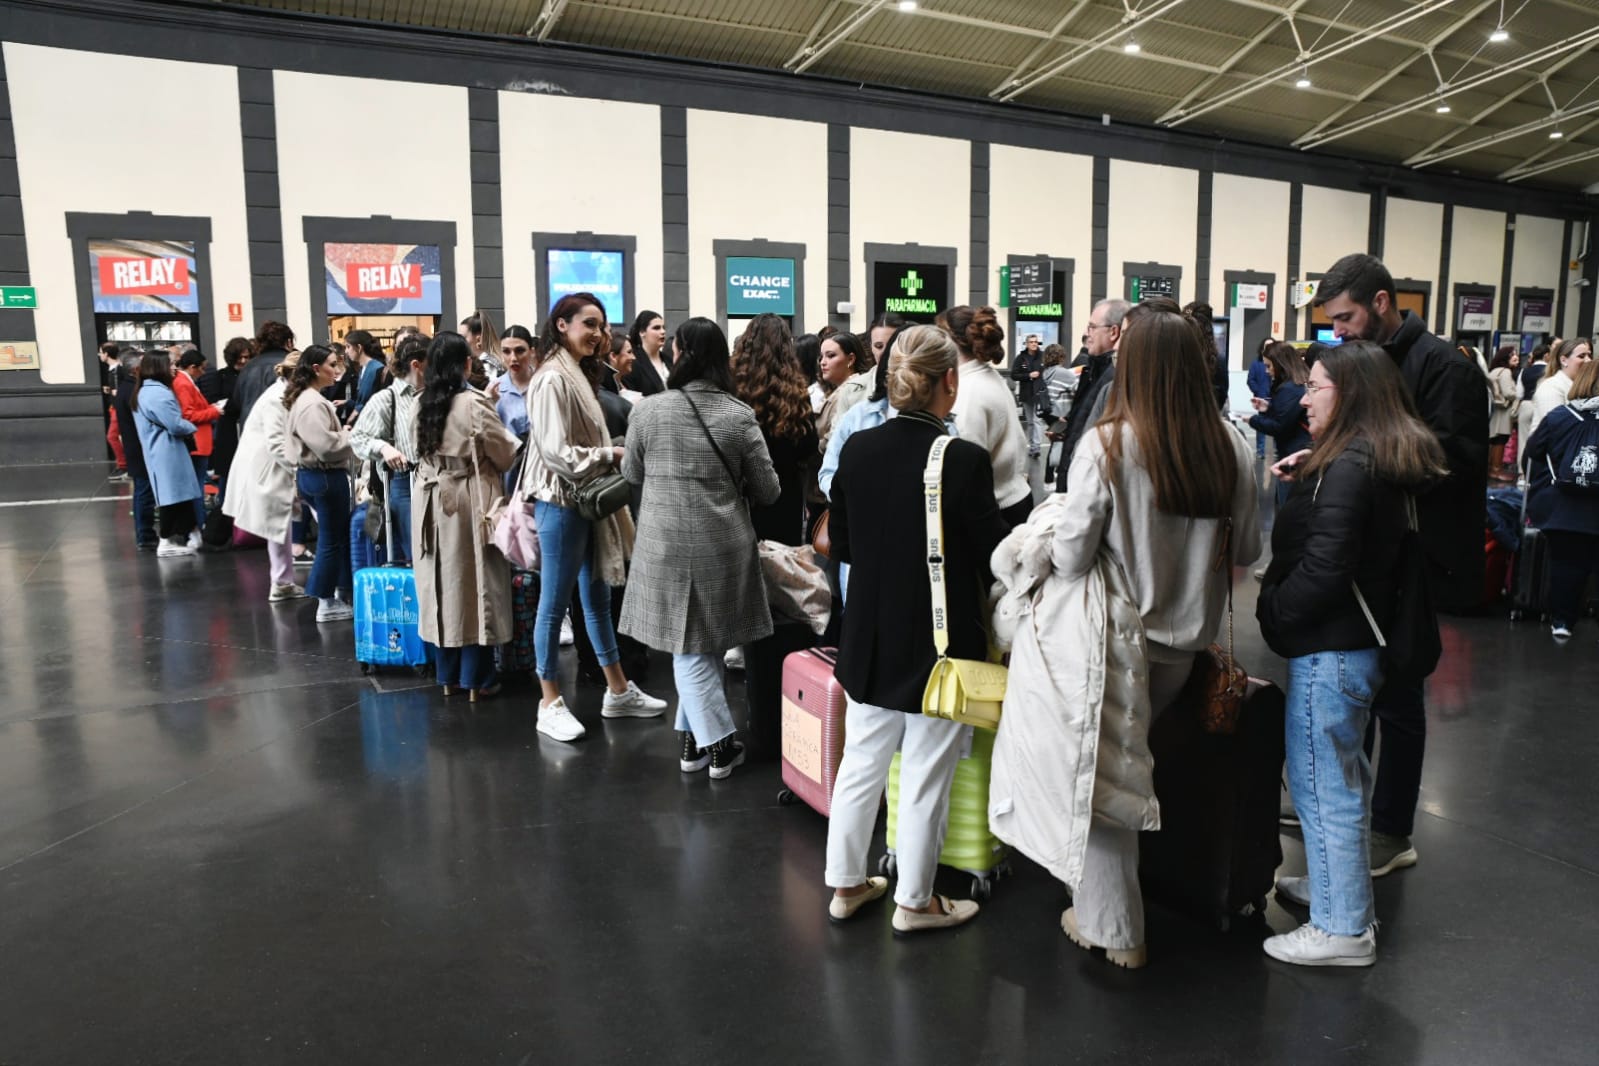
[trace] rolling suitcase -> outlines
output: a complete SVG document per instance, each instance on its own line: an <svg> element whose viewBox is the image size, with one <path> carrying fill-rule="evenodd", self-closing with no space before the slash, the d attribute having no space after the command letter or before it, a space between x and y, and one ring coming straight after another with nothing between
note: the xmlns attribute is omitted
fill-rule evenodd
<svg viewBox="0 0 1599 1066"><path fill-rule="evenodd" d="M431 662L431 650L419 635L419 604L414 571L407 565L367 566L353 571L353 603L356 658L364 673L369 673L373 667L406 666L419 670ZM392 523L385 523L386 537L393 538ZM352 529L352 553L355 542Z"/></svg>
<svg viewBox="0 0 1599 1066"><path fill-rule="evenodd" d="M512 579L513 640L498 649L498 669L502 674L517 673L536 673L536 651L534 641L534 627L536 620L539 595L539 576L536 572L515 570Z"/></svg>
<svg viewBox="0 0 1599 1066"><path fill-rule="evenodd" d="M784 744L784 699L788 691L787 680L788 662L792 655L815 647L819 638L807 625L784 618L774 612L772 634L744 645L745 668L743 677L747 718L746 741L750 760L778 759ZM826 666L827 675L831 673L831 664Z"/></svg>
<svg viewBox="0 0 1599 1066"><path fill-rule="evenodd" d="M989 730L965 727L969 747L959 760L951 786L947 825L938 863L972 875L971 899L982 901L991 895L993 882L1009 872L1008 849L990 830L988 819L989 791L995 733ZM880 864L880 872L892 874L897 870L895 853L901 756L896 752L890 767L887 789L887 852Z"/></svg>
<svg viewBox="0 0 1599 1066"><path fill-rule="evenodd" d="M825 817L830 815L831 797L843 753L847 696L834 676L837 649L815 648L794 652L783 659L781 677L781 775L784 786L777 799L785 805L801 800Z"/></svg>
<svg viewBox="0 0 1599 1066"><path fill-rule="evenodd" d="M366 533L366 522L370 503L364 503L354 508L352 512L349 535L352 574L364 568L383 566L392 553L378 546ZM384 521L386 537L389 533L387 527L391 524Z"/></svg>
<svg viewBox="0 0 1599 1066"><path fill-rule="evenodd" d="M1273 684L1252 681L1234 735L1206 733L1188 692L1150 726L1149 742L1154 761L1154 786L1161 810L1161 830L1140 833L1140 876L1146 897L1227 930L1234 918L1261 914L1282 860L1279 821L1283 759L1285 694Z"/></svg>
<svg viewBox="0 0 1599 1066"><path fill-rule="evenodd" d="M1515 555L1511 566L1510 589L1511 617L1513 621L1525 618L1540 620L1546 616L1549 585L1548 544L1541 530L1528 526L1522 530L1519 549Z"/></svg>

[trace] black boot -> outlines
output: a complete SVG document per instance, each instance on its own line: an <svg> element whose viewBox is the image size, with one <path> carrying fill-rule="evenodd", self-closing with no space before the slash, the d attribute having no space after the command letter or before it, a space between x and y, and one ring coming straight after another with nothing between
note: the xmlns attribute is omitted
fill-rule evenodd
<svg viewBox="0 0 1599 1066"><path fill-rule="evenodd" d="M745 746L730 736L713 744L710 749L710 776L714 779L724 779L730 776L734 768L742 764L745 758Z"/></svg>

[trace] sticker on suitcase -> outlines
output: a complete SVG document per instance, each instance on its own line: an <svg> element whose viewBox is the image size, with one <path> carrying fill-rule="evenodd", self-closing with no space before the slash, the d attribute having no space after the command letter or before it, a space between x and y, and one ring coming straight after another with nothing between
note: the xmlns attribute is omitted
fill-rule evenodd
<svg viewBox="0 0 1599 1066"><path fill-rule="evenodd" d="M818 784L823 784L822 720L807 712L792 700L785 696L782 701L781 755L784 760L808 779Z"/></svg>

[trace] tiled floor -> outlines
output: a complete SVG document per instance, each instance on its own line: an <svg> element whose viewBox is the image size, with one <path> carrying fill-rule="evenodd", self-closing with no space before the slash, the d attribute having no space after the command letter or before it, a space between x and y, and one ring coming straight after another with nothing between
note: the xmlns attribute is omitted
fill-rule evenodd
<svg viewBox="0 0 1599 1066"><path fill-rule="evenodd" d="M723 782L679 774L669 721L601 721L597 688L567 684L591 737L580 745L553 744L532 729L532 690L523 683L477 712L405 677L363 678L351 660L348 628L315 625L310 602L268 606L263 552L164 560L135 552L125 503L83 502L0 510L0 1063L523 1063L598 1062L1590 1064L1599 1060L1599 808L1595 622L1559 648L1538 628L1489 617L1446 623L1447 661L1430 688L1431 744L1416 838L1421 865L1377 883L1381 961L1370 971L1305 972L1268 961L1259 950L1264 924L1219 934L1155 906L1150 913L1151 966L1132 974L1070 946L1057 927L1065 891L1024 860L973 925L954 935L898 943L883 908L844 928L825 921L824 821L804 807L779 807L777 766L760 761ZM99 466L0 470L0 501L111 494ZM1239 582L1240 656L1260 674L1281 675L1252 624L1254 582ZM670 669L660 660L646 687L670 698ZM1282 931L1299 919L1272 904L1265 921Z"/></svg>

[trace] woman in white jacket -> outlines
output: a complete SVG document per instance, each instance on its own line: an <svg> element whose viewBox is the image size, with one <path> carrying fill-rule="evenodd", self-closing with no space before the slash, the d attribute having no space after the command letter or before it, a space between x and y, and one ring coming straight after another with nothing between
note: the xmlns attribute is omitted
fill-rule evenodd
<svg viewBox="0 0 1599 1066"><path fill-rule="evenodd" d="M1217 416L1207 355L1192 317L1170 312L1148 312L1122 337L1115 385L1103 419L1084 434L1071 462L1066 508L1057 521L1051 555L1056 574L1085 575L1106 555L1121 569L1141 618L1147 648L1147 681L1150 721L1174 701L1192 671L1195 653L1209 646L1222 624L1234 567L1252 564L1260 550L1252 449ZM1069 938L1085 948L1104 948L1110 961L1132 969L1146 962L1136 831L1095 820L1088 829L1081 881L1061 922ZM1131 724L1147 735L1149 720Z"/></svg>
<svg viewBox="0 0 1599 1066"><path fill-rule="evenodd" d="M960 385L953 412L956 432L961 439L977 443L989 452L993 469L995 495L1006 523L1013 527L1025 521L1034 506L1027 472L1028 444L1017 404L1006 377L995 368L1005 360L1004 333L993 308L961 305L940 313L936 323L952 336L960 353L959 373Z"/></svg>
<svg viewBox="0 0 1599 1066"><path fill-rule="evenodd" d="M1530 441L1538 426L1549 413L1567 402L1572 383L1582 366L1594 356L1591 342L1584 338L1574 338L1563 342L1550 354L1551 366L1539 382L1534 397L1532 418L1527 430L1526 440Z"/></svg>
<svg viewBox="0 0 1599 1066"><path fill-rule="evenodd" d="M284 443L288 413L281 400L286 387L285 376L297 366L300 352L289 353L277 367L278 379L261 395L267 402L256 401L241 431L227 483L223 512L234 519L235 526L266 540L272 585L268 600L273 603L303 598L306 592L294 580L292 528L297 492L295 483L296 465L288 458Z"/></svg>

